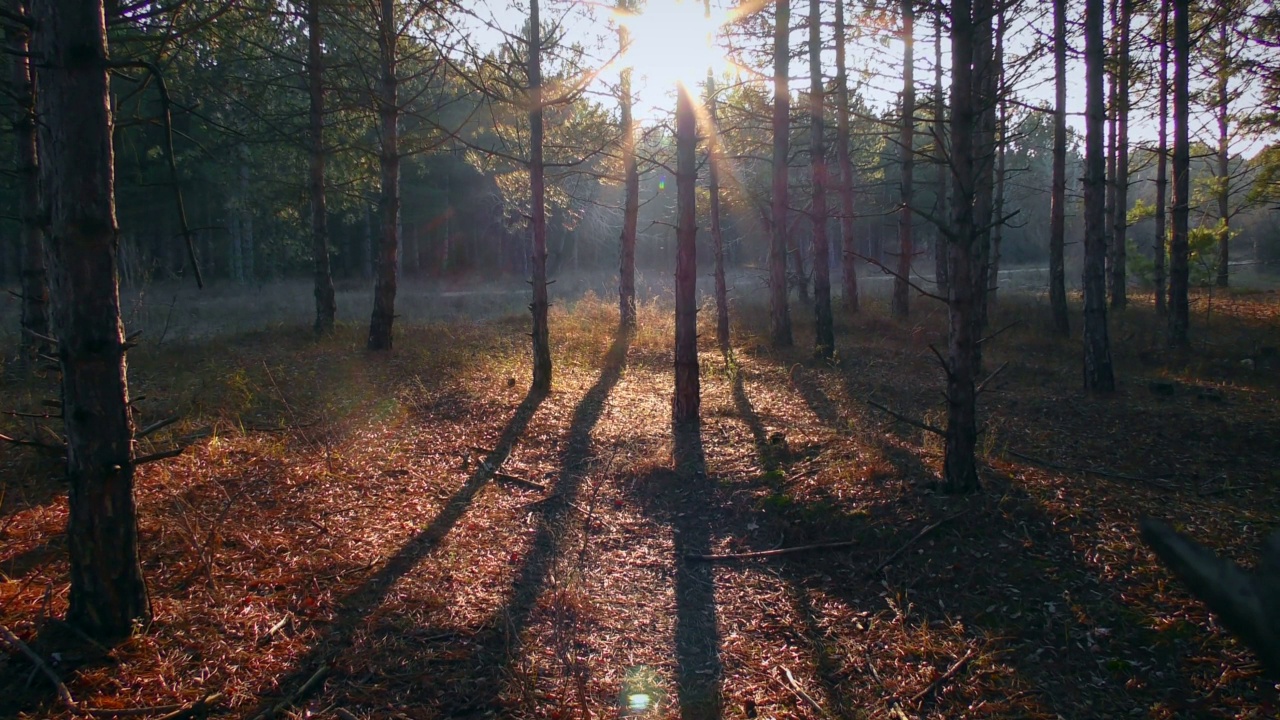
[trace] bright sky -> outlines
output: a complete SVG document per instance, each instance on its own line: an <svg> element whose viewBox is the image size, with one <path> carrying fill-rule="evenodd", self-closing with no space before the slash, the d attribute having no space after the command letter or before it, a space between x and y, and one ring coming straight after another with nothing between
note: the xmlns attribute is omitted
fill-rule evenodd
<svg viewBox="0 0 1280 720"><path fill-rule="evenodd" d="M635 15L620 13L609 2L542 0L543 23L562 23L567 41L581 44L601 65L617 52L617 25L624 22L632 32L632 48L602 73L596 89L601 103L613 104L604 94L605 85L615 86L621 66L634 66L633 84L637 99L636 117L646 123L667 117L674 109L673 93L678 82L702 84L709 68L719 77L735 71L725 56L721 29L736 16L753 10L766 0L712 0L712 19L706 19L703 0L648 0ZM851 81L862 80L862 91L873 106L884 108L894 103L901 86L902 41L896 36L898 21L895 14L849 18L852 39L847 49ZM1046 4L1032 4L1032 12L1010 18L1005 48L1009 57L1028 56L1028 70L1016 80L1015 91L1021 101L1034 105L1052 102L1052 54L1034 46L1051 29ZM933 26L928 15L916 17L915 69L918 94L933 87ZM476 11L481 20L508 33L519 33L527 21L528 1L516 0L511 4ZM1084 68L1081 59L1071 56L1068 71L1069 124L1083 134ZM1150 98L1134 96L1130 135L1132 144L1154 141L1156 129ZM808 87L808 65L805 53L795 52L791 67L793 91ZM1278 136L1274 133L1265 138L1240 138L1233 141L1233 151L1251 155ZM493 29L476 28L470 39L482 48L497 46L502 36ZM1207 113L1192 119L1192 131L1211 141L1211 118ZM793 25L802 25L809 8L807 0L791 0ZM1136 15L1132 33L1134 45L1145 42L1146 19ZM807 40L807 29L797 28L792 32L792 46L797 52ZM834 53L829 51L822 56L826 76L834 76ZM944 85L950 61L944 35Z"/></svg>

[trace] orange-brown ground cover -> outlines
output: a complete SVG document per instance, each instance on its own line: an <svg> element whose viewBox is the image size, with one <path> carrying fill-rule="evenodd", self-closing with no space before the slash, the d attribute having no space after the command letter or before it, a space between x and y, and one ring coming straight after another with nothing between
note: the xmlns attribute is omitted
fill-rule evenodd
<svg viewBox="0 0 1280 720"><path fill-rule="evenodd" d="M1139 517L1155 515L1244 561L1278 520L1280 441L1277 297L1264 294L1215 301L1207 342L1182 355L1162 351L1150 308L1134 307L1112 320L1121 390L1110 399L1081 394L1078 343L1046 336L1039 307L1010 297L992 320L993 330L1026 316L988 344L987 370L1005 366L981 397L984 493L954 498L933 491L941 459L938 440L867 405L867 399L927 423L941 424L940 373L927 345L941 338L943 315L923 303L910 323L891 322L874 308L838 326L839 364L813 363L803 317L796 350L772 351L762 341L763 311L739 307L733 355L724 359L704 337L702 425L674 431L669 422L671 324L667 307L645 306L636 336L616 339L612 305L588 299L553 314L557 387L546 397L528 396L525 319L400 328L393 353L367 355L355 326L317 343L301 330L267 332L133 352L130 379L144 425L177 413L184 419L143 441L141 453L189 443L183 456L139 469L140 534L155 620L117 648L95 648L55 621L66 608L65 503L54 460L36 449L0 447L0 621L50 660L80 706L104 710L179 704L221 692L214 716L465 717L1271 718L1280 712L1275 690L1245 651L1156 564L1135 533ZM0 655L0 716L70 716L23 657ZM37 411L52 382L6 380L6 409ZM707 561L688 557L845 541L847 546L765 558ZM40 437L39 419L9 418L7 432ZM1151 380L1172 380L1173 395L1152 392Z"/></svg>

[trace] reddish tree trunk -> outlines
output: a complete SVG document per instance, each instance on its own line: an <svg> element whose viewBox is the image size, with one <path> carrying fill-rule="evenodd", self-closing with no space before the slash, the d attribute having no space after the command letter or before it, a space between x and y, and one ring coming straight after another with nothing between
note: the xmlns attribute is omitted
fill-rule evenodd
<svg viewBox="0 0 1280 720"><path fill-rule="evenodd" d="M714 257L714 274L716 313L716 324L717 344L723 352L730 348L730 327L727 297L727 284L725 270L724 243L720 217L719 174L722 157L718 132L718 116L715 80L713 74L709 71L707 83L709 126L708 132L709 182L709 215Z"/></svg>
<svg viewBox="0 0 1280 720"><path fill-rule="evenodd" d="M829 359L834 351L834 335L830 288L830 268L827 229L827 166L824 138L824 89L821 66L821 0L810 0L809 17L810 109L811 134L810 151L812 178L812 208L815 326L815 351L818 358Z"/></svg>
<svg viewBox="0 0 1280 720"><path fill-rule="evenodd" d="M336 302L330 266L325 179L325 151L323 133L324 112L323 63L323 33L320 18L320 0L309 0L306 8L308 31L308 76L310 107L309 112L310 193L311 198L314 274L314 294L316 305L314 329L317 333L331 332L335 324Z"/></svg>
<svg viewBox="0 0 1280 720"><path fill-rule="evenodd" d="M673 418L676 423L693 423L699 419L700 390L697 349L696 246L696 189L697 169L696 146L696 120L690 88L680 87L677 91L676 133L677 151L677 254L675 284L675 344Z"/></svg>
<svg viewBox="0 0 1280 720"><path fill-rule="evenodd" d="M137 519L133 491L132 426L128 405L124 335L120 318L117 268L118 238L114 198L112 131L104 13L102 0L37 0L33 5L35 28L33 54L40 59L37 83L41 175L49 218L48 258L52 300L52 327L58 342L69 486L68 540L71 582L67 620L96 638L118 638L128 635L136 622L149 617L149 605L138 557Z"/></svg>
<svg viewBox="0 0 1280 720"><path fill-rule="evenodd" d="M902 24L901 36L904 44L903 65L903 89L902 93L899 147L901 172L900 198L901 205L898 215L899 250L896 275L893 281L893 292L891 304L892 313L899 318L906 318L909 314L909 280L913 253L912 216L914 157L914 123L915 101L914 74L914 0L901 0Z"/></svg>
<svg viewBox="0 0 1280 720"><path fill-rule="evenodd" d="M949 166L946 150L945 98L943 93L942 44L943 10L940 2L935 10L934 27L934 98L933 127L935 147L936 184L934 216L939 224L935 232L935 280L938 296L945 297L949 294L947 250L947 234L942 224L948 217L947 199Z"/></svg>
<svg viewBox="0 0 1280 720"><path fill-rule="evenodd" d="M635 125L633 117L632 79L633 71L629 66L620 72L620 105L624 178L624 203L623 224L620 242L619 286L620 326L627 330L636 326L635 257L639 203L639 178L635 150ZM624 53L631 43L628 30L624 26L619 28L620 48Z"/></svg>
<svg viewBox="0 0 1280 720"><path fill-rule="evenodd" d="M378 101L378 110L381 121L382 139L380 161L381 186L379 259L375 283L374 304L367 347L371 350L391 350L395 299L397 290L400 193L400 157L398 147L398 124L399 120L395 6L394 0L380 0L379 41L382 67Z"/></svg>
<svg viewBox="0 0 1280 720"><path fill-rule="evenodd" d="M774 98L772 118L773 147L772 152L772 210L769 264L770 276L771 342L776 347L792 346L793 340L788 303L787 262L788 236L787 218L788 202L789 102L789 58L790 0L776 0L774 51Z"/></svg>
<svg viewBox="0 0 1280 720"><path fill-rule="evenodd" d="M529 91L528 95L530 130L530 178L532 202L532 230L533 240L532 263L532 333L533 367L532 388L535 392L544 393L550 390L552 379L552 363L550 354L548 313L549 309L547 274L545 183L543 152L544 129L543 124L544 109L543 105L541 69L541 41L539 0L530 0L530 38L528 63Z"/></svg>
<svg viewBox="0 0 1280 720"><path fill-rule="evenodd" d="M837 113L837 158L841 175L840 183L842 292L845 309L852 314L859 310L858 286L856 271L856 257L854 247L854 205L853 198L854 174L850 150L850 113L846 64L844 6L843 0L836 0L836 17L835 24L837 76L836 81Z"/></svg>
<svg viewBox="0 0 1280 720"><path fill-rule="evenodd" d="M1160 0L1159 54L1158 136L1155 215L1156 236L1153 244L1154 270L1154 303L1157 314L1166 314L1165 275L1166 245L1168 237L1167 219L1168 215L1167 171L1168 161L1167 133L1169 92L1168 85L1169 39L1169 0Z"/></svg>
<svg viewBox="0 0 1280 720"><path fill-rule="evenodd" d="M1066 119L1066 61L1067 57L1066 30L1067 0L1053 0L1054 28L1055 103L1054 122L1050 241L1049 263L1050 267L1049 290L1053 327L1059 336L1070 336L1070 325L1065 286L1065 257L1066 151L1067 142Z"/></svg>
<svg viewBox="0 0 1280 720"><path fill-rule="evenodd" d="M1173 0L1174 22L1174 110L1174 142L1172 162L1173 183L1172 232L1169 255L1169 345L1176 347L1189 347L1189 300L1188 296L1189 270L1188 264L1189 184L1190 161L1188 124L1189 118L1189 73L1190 57L1189 0Z"/></svg>
<svg viewBox="0 0 1280 720"><path fill-rule="evenodd" d="M1085 255L1083 275L1084 295L1084 384L1087 391L1098 393L1108 393L1114 391L1114 379L1110 354L1106 310L1106 285L1105 258L1107 250L1106 229L1106 186L1104 144L1106 113L1103 94L1104 54L1102 0L1086 0L1085 9L1086 71L1087 92L1086 113L1086 152L1084 187Z"/></svg>
<svg viewBox="0 0 1280 720"><path fill-rule="evenodd" d="M22 362L34 367L39 354L49 354L54 351L42 337L50 336L48 282L44 254L44 232L40 216L40 184L36 131L35 96L29 54L30 36L26 28L14 27L9 30L11 35L10 46L12 53L12 90L17 108L14 129L18 186L18 206L21 291L21 333L20 338ZM27 15L25 2L15 1L10 3L10 10L17 16Z"/></svg>

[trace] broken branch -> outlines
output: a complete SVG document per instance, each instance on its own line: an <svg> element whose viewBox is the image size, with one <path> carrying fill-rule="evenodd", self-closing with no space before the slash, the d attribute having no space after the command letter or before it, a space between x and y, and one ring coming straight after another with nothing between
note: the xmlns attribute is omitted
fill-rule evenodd
<svg viewBox="0 0 1280 720"><path fill-rule="evenodd" d="M961 511L944 518L932 524L927 526L918 533L897 550L891 554L868 573L868 577L872 577L889 565L922 538L943 525L965 514L968 511Z"/></svg>
<svg viewBox="0 0 1280 720"><path fill-rule="evenodd" d="M945 436L945 432L941 429L929 424L907 417L871 400L864 400L867 404L888 414L897 420L904 423L922 430L936 434L940 436Z"/></svg>
<svg viewBox="0 0 1280 720"><path fill-rule="evenodd" d="M73 712L77 709L76 703L63 682L41 657L4 625L0 623L0 640L14 650L19 651L31 661L53 684L60 700L67 708Z"/></svg>

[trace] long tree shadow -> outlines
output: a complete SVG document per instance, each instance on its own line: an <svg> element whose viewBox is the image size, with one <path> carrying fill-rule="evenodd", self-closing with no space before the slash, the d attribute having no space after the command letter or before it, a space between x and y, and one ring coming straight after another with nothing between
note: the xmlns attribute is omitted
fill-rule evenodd
<svg viewBox="0 0 1280 720"><path fill-rule="evenodd" d="M743 376L743 369L739 367L732 373L732 393L736 412L741 419L746 424L754 442L757 454L765 471L773 470L777 464L777 459L770 444L767 430L746 393Z"/></svg>
<svg viewBox="0 0 1280 720"><path fill-rule="evenodd" d="M567 442L560 459L560 473L552 488L552 494L536 505L536 533L512 587L508 602L484 625L488 630L487 637L479 638L472 677L453 683L446 692L458 699L444 704L452 716L459 716L497 711L503 687L502 675L517 657L522 645L521 636L529 625L557 558L562 554L562 541L568 527L569 517L590 469L592 457L592 433L601 418L608 397L621 378L626 365L631 336L629 332L619 331L605 356L600 376L575 407L568 433Z"/></svg>
<svg viewBox="0 0 1280 720"><path fill-rule="evenodd" d="M689 562L686 556L708 554L711 550L709 516L706 508L686 508L673 517L677 610L675 640L677 659L677 678L681 716L686 720L700 720L721 718L723 710L721 687L723 671L721 659L713 572L708 564ZM673 426L675 471L689 493L684 497L705 503L714 496L715 488L708 476L700 423Z"/></svg>
<svg viewBox="0 0 1280 720"><path fill-rule="evenodd" d="M293 672L279 683L283 689L299 689L320 670L330 667L339 654L350 646L360 625L385 599L397 580L411 571L454 527L480 491L491 479L494 469L502 465L525 430L544 399L546 394L531 390L518 407L489 454L458 491L453 494L431 524L404 544L396 554L341 602L336 611L336 619L328 631L294 667ZM248 716L270 711L274 703L264 700L258 709Z"/></svg>

